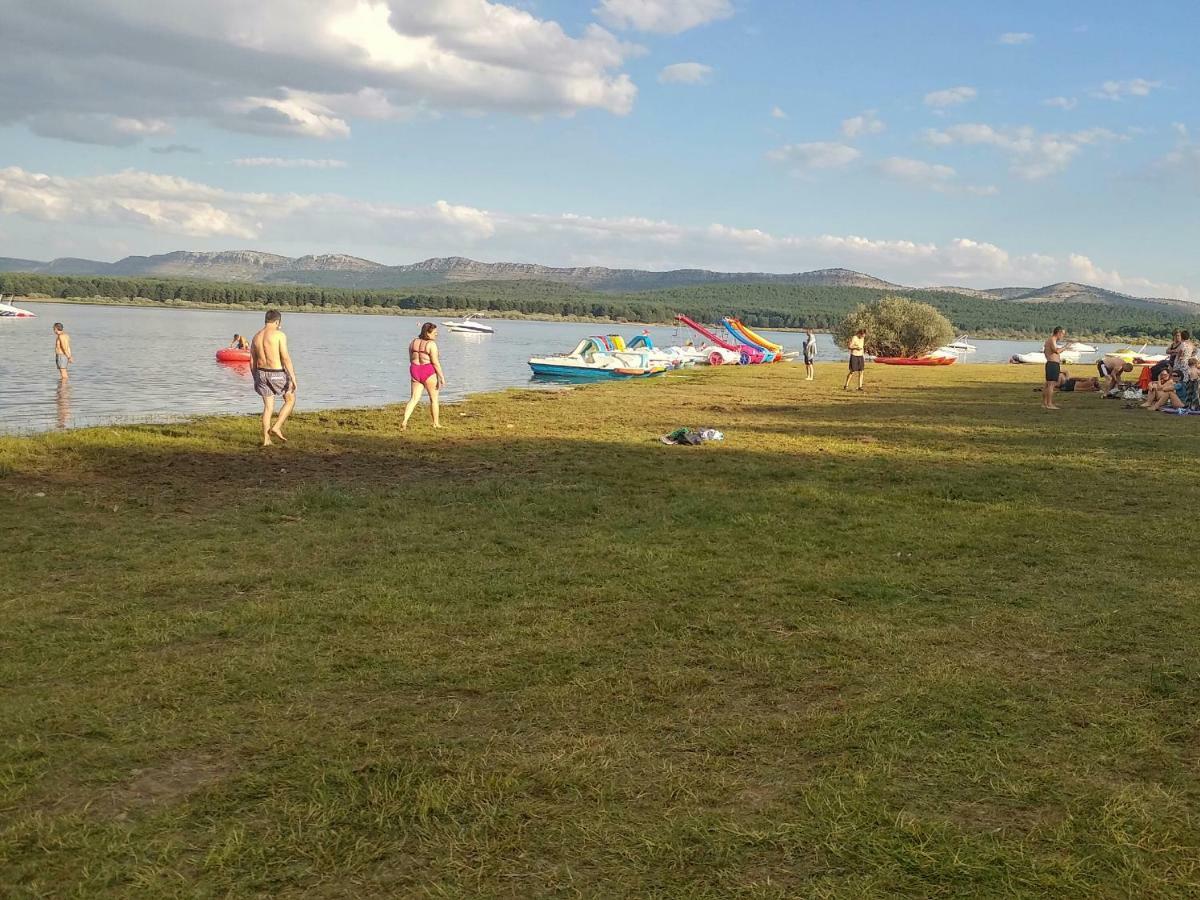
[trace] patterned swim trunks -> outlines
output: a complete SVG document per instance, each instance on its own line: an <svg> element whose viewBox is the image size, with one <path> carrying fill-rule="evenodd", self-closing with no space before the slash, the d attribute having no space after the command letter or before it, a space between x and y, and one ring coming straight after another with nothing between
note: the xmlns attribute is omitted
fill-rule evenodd
<svg viewBox="0 0 1200 900"><path fill-rule="evenodd" d="M280 396L289 392L291 388L290 378L284 369L260 369L254 370L254 390L260 397Z"/></svg>

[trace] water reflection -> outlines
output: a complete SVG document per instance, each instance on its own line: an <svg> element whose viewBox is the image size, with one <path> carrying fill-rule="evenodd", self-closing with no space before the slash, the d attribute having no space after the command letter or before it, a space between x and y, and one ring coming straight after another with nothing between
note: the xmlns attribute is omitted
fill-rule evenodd
<svg viewBox="0 0 1200 900"><path fill-rule="evenodd" d="M56 405L57 427L61 429L66 429L69 425L71 409L71 386L68 381L60 380L57 385L56 390Z"/></svg>

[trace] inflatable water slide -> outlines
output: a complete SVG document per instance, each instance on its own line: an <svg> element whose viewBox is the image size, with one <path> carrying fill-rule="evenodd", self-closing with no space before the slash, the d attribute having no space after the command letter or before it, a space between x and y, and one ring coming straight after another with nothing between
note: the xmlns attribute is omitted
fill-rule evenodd
<svg viewBox="0 0 1200 900"><path fill-rule="evenodd" d="M744 341L734 334L739 343L734 344L721 338L708 329L686 316L679 313L676 317L677 321L696 331L712 344L723 349L739 354L741 364L759 363L764 361L764 351L759 347Z"/></svg>

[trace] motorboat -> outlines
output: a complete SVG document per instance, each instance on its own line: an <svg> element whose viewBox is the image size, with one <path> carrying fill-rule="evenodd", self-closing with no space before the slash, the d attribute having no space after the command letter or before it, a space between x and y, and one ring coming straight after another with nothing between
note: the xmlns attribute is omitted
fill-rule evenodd
<svg viewBox="0 0 1200 900"><path fill-rule="evenodd" d="M441 322L441 324L447 327L450 331L458 333L487 334L494 334L494 328L480 321L474 316L468 316L462 320Z"/></svg>
<svg viewBox="0 0 1200 900"><path fill-rule="evenodd" d="M1097 348L1089 344L1076 341L1071 341L1066 345L1065 349L1069 351L1076 351L1082 354L1097 353Z"/></svg>
<svg viewBox="0 0 1200 900"><path fill-rule="evenodd" d="M957 354L977 352L977 347L967 341L966 335L959 335L953 342L938 349L940 351L951 351Z"/></svg>
<svg viewBox="0 0 1200 900"><path fill-rule="evenodd" d="M667 365L652 363L648 352L633 350L617 350L610 338L602 336L584 338L570 353L531 357L528 363L535 376L599 379L647 377L667 372Z"/></svg>
<svg viewBox="0 0 1200 900"><path fill-rule="evenodd" d="M676 345L663 347L655 345L648 334L643 333L622 344L620 337L616 335L608 336L614 345L614 349L646 352L652 365L661 364L673 369L698 365L719 365L729 362L737 363L741 355L713 346Z"/></svg>
<svg viewBox="0 0 1200 900"><path fill-rule="evenodd" d="M2 294L0 297L0 318L36 318L35 314L29 311L4 302Z"/></svg>

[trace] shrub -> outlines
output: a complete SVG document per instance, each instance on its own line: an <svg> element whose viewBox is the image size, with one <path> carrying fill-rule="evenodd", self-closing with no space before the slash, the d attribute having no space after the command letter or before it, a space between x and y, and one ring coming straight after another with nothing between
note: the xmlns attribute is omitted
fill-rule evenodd
<svg viewBox="0 0 1200 900"><path fill-rule="evenodd" d="M850 337L861 328L867 329L866 354L880 356L909 357L920 356L952 341L955 335L951 322L933 306L896 296L886 296L879 300L856 307L844 318L834 331L834 339L842 347L847 346Z"/></svg>

